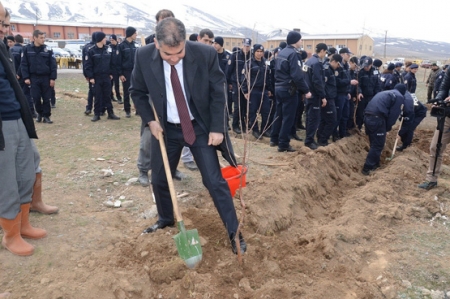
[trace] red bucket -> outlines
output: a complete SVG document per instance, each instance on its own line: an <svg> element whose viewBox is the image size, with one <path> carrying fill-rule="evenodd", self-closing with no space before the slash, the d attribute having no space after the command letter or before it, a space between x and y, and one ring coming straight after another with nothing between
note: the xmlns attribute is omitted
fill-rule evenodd
<svg viewBox="0 0 450 299"><path fill-rule="evenodd" d="M226 180L229 186L232 198L235 194L237 189L238 189L241 182L241 174L242 176L242 187L246 187L246 179L247 167L241 166L243 165L238 165L237 167L229 166L222 168L221 170L223 178Z"/></svg>

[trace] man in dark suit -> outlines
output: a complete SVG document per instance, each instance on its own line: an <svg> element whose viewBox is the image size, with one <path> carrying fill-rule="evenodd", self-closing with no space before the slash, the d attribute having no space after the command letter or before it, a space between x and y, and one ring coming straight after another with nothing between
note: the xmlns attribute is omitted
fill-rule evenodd
<svg viewBox="0 0 450 299"><path fill-rule="evenodd" d="M135 58L135 66L132 74L130 91L134 102L144 123L148 123L153 138L157 139L160 132L164 133L171 172L175 172L183 146L188 146L191 150L202 176L204 184L209 191L220 216L228 232L233 251L237 253L235 239L238 226L238 221L229 188L221 173L216 148L223 143L231 150L229 139L223 137L227 130L225 121L226 85L225 77L219 66L217 54L213 47L185 40L186 32L182 22L174 18L166 18L157 24L155 43L138 49ZM159 142L154 139L151 143L152 184L159 217L158 221L152 226L146 232L152 232L174 224L173 208L163 163ZM243 254L246 250L246 243L240 233L239 238L240 249ZM156 122L149 98L153 104L160 123Z"/></svg>

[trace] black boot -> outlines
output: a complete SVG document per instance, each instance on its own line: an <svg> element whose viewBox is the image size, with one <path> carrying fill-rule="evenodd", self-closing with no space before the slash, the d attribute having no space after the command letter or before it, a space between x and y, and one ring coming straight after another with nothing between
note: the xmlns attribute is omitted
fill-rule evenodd
<svg viewBox="0 0 450 299"><path fill-rule="evenodd" d="M48 117L44 116L43 119L43 123L53 124L52 123L54 122L49 118L51 117Z"/></svg>
<svg viewBox="0 0 450 299"><path fill-rule="evenodd" d="M36 120L37 122L41 122L42 120L42 115L38 113L37 116Z"/></svg>
<svg viewBox="0 0 450 299"><path fill-rule="evenodd" d="M99 115L94 115L94 117L90 120L93 122L99 121L101 119Z"/></svg>
<svg viewBox="0 0 450 299"><path fill-rule="evenodd" d="M109 113L108 112L108 116L107 119L114 120L120 120L120 117L116 116L113 112Z"/></svg>

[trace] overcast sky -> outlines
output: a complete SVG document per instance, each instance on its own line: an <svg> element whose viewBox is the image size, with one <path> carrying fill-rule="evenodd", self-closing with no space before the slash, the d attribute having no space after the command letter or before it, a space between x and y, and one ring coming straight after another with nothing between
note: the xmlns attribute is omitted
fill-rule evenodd
<svg viewBox="0 0 450 299"><path fill-rule="evenodd" d="M176 5L181 3L195 7L213 15L232 18L249 27L261 31L268 27L293 29L291 28L299 28L304 32L312 34L327 33L358 33L362 32L375 36L384 36L387 30L388 37L400 37L436 41L450 42L448 8L450 4L449 0L408 1L404 0L378 0L374 1L356 0L324 0L320 1L310 0L303 1L289 0L258 1L252 0L227 0L223 1L199 0L172 0L165 2L148 2L152 7L172 9L176 13Z"/></svg>

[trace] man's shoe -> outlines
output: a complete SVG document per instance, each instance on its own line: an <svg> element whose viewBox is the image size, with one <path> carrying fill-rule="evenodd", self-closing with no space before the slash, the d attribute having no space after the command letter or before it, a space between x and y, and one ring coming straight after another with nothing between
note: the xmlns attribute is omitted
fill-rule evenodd
<svg viewBox="0 0 450 299"><path fill-rule="evenodd" d="M424 189L429 190L435 187L437 187L437 182L434 182L426 181L418 185L418 188L420 188Z"/></svg>
<svg viewBox="0 0 450 299"><path fill-rule="evenodd" d="M92 110L86 109L84 113L86 114L84 115L90 115L92 112Z"/></svg>
<svg viewBox="0 0 450 299"><path fill-rule="evenodd" d="M56 108L56 105L54 104L52 105L51 106L52 109Z"/></svg>
<svg viewBox="0 0 450 299"><path fill-rule="evenodd" d="M335 142L341 139L339 136L332 136L332 141Z"/></svg>
<svg viewBox="0 0 450 299"><path fill-rule="evenodd" d="M405 148L406 149L406 147L404 147L402 144L401 146L397 146L396 149L396 151L402 152Z"/></svg>
<svg viewBox="0 0 450 299"><path fill-rule="evenodd" d="M119 104L123 104L123 103L122 99L118 99L117 103Z"/></svg>
<svg viewBox="0 0 450 299"><path fill-rule="evenodd" d="M187 178L187 175L186 175L178 170L176 170L174 176L173 174L173 178L180 181Z"/></svg>
<svg viewBox="0 0 450 299"><path fill-rule="evenodd" d="M303 141L302 137L301 139L297 134L295 134L291 136L291 138L296 140L299 141Z"/></svg>
<svg viewBox="0 0 450 299"><path fill-rule="evenodd" d="M100 113L100 116L104 116L105 115L105 111L104 111Z"/></svg>
<svg viewBox="0 0 450 299"><path fill-rule="evenodd" d="M241 254L243 254L246 252L247 248L246 242L245 242L244 238L240 232L239 234L239 238L240 250ZM231 233L229 236L232 248L233 253L236 254L237 254L237 250L235 238L235 233Z"/></svg>
<svg viewBox="0 0 450 299"><path fill-rule="evenodd" d="M270 142L270 147L273 147L278 146L278 142Z"/></svg>
<svg viewBox="0 0 450 299"><path fill-rule="evenodd" d="M93 122L99 121L101 119L99 115L94 115L94 117L90 120Z"/></svg>
<svg viewBox="0 0 450 299"><path fill-rule="evenodd" d="M117 102L117 100L113 95L111 98L112 103L113 102Z"/></svg>
<svg viewBox="0 0 450 299"><path fill-rule="evenodd" d="M139 174L138 180L141 185L141 186L146 187L150 186L149 185L149 183L148 172L144 171L140 171L140 176Z"/></svg>
<svg viewBox="0 0 450 299"><path fill-rule="evenodd" d="M270 138L270 134L271 136L270 131L269 132L268 130L264 132L263 135L265 137L266 137Z"/></svg>
<svg viewBox="0 0 450 299"><path fill-rule="evenodd" d="M312 150L316 150L318 147L318 145L314 142L310 143L304 145Z"/></svg>
<svg viewBox="0 0 450 299"><path fill-rule="evenodd" d="M328 142L324 142L318 141L317 144L319 146L323 146L324 147L329 145Z"/></svg>
<svg viewBox="0 0 450 299"><path fill-rule="evenodd" d="M296 152L296 148L295 150L292 146L287 147L289 148L282 148L278 147L278 152Z"/></svg>
<svg viewBox="0 0 450 299"><path fill-rule="evenodd" d="M372 170L367 168L363 168L361 172L362 174L368 176L372 171Z"/></svg>
<svg viewBox="0 0 450 299"><path fill-rule="evenodd" d="M43 119L43 123L53 124L52 123L54 122L49 118L51 117L45 117L44 115Z"/></svg>
<svg viewBox="0 0 450 299"><path fill-rule="evenodd" d="M114 120L120 120L120 117L117 116L113 113L110 114L109 113L107 119Z"/></svg>
<svg viewBox="0 0 450 299"><path fill-rule="evenodd" d="M233 131L237 134L241 134L242 132L240 128L233 128Z"/></svg>
<svg viewBox="0 0 450 299"><path fill-rule="evenodd" d="M143 234L152 233L159 229L162 229L166 227L174 227L175 222L168 223L158 220L155 224L149 227L143 231Z"/></svg>
<svg viewBox="0 0 450 299"><path fill-rule="evenodd" d="M130 118L131 116L130 112L126 112L126 118Z"/></svg>
<svg viewBox="0 0 450 299"><path fill-rule="evenodd" d="M41 122L42 120L42 115L38 113L37 116L36 120L37 122Z"/></svg>
<svg viewBox="0 0 450 299"><path fill-rule="evenodd" d="M252 132L252 136L256 138L257 139L263 139L263 136L258 133L259 132L253 131Z"/></svg>
<svg viewBox="0 0 450 299"><path fill-rule="evenodd" d="M297 129L302 130L306 130L306 128L303 124L299 126L298 125Z"/></svg>
<svg viewBox="0 0 450 299"><path fill-rule="evenodd" d="M188 161L190 162L185 162L183 163L186 168L192 171L198 170L198 168L195 162L193 161Z"/></svg>

